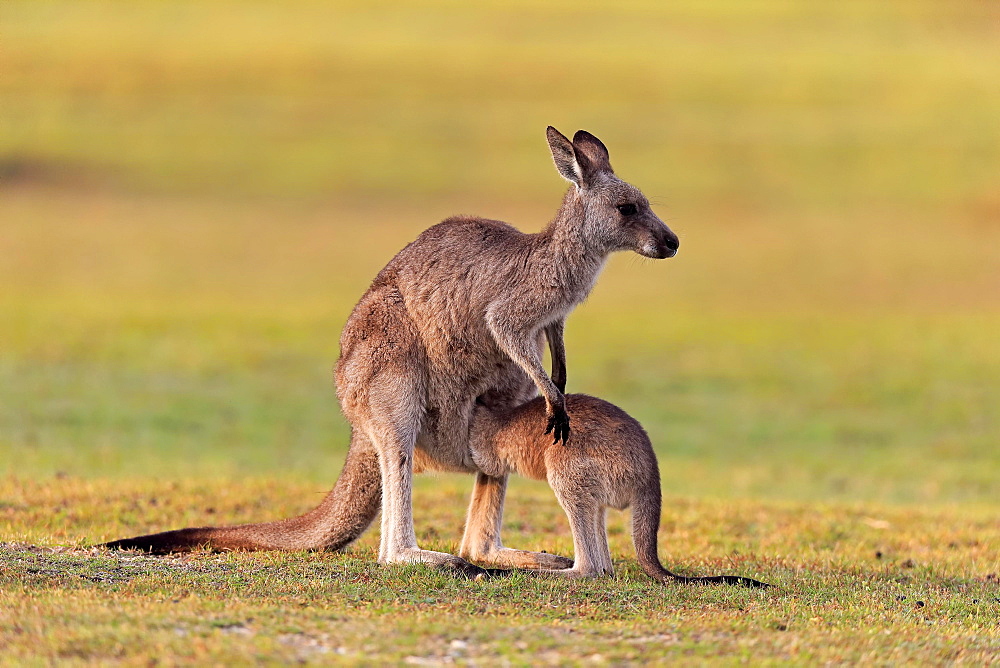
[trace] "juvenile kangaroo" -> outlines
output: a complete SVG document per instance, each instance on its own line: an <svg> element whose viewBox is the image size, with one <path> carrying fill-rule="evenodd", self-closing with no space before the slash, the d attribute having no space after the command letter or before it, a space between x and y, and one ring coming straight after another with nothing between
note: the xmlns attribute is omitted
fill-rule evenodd
<svg viewBox="0 0 1000 668"><path fill-rule="evenodd" d="M513 472L538 480L547 480L569 520L574 542L574 561L571 568L547 569L542 572L565 577L589 577L613 574L613 567L606 535L605 516L607 508L631 509L632 538L642 570L657 581L710 582L763 588L769 585L753 579L737 576L686 577L672 573L662 566L657 553L657 539L661 508L660 478L656 457L646 432L637 421L615 405L591 396L574 394L565 396L566 407L576 427L571 447L561 447L540 434L537 428L545 409L542 399L537 398L512 409L494 410L477 408L472 425L470 444L474 461L483 473L499 479ZM494 518L502 515L503 504L471 512L477 506L474 499L467 521L467 531L458 555L471 560L489 559L497 550L489 544ZM478 522L486 525L480 530L468 533L469 526Z"/></svg>
<svg viewBox="0 0 1000 668"><path fill-rule="evenodd" d="M420 468L478 473L471 510L502 505L507 477L480 472L469 449L469 424L477 403L499 409L516 407L540 391L546 409L536 428L566 444L571 426L564 403L566 372L563 330L566 315L589 294L610 252L629 249L650 258L671 258L678 250L679 240L653 212L641 192L614 175L604 143L585 131L576 132L572 142L550 126L546 136L558 172L572 184L553 220L539 233L525 234L502 222L457 216L428 229L395 256L379 274L351 313L340 338L341 354L335 373L338 397L353 430L346 464L335 486L319 507L295 519L236 527L189 529L112 542L108 546L172 552L205 545L221 549L339 549L358 538L382 507L379 562L385 563L425 562L475 573L470 564L452 555L418 549L412 524L412 478L415 462ZM497 547L494 554L484 556L497 563L538 567L567 565L562 558ZM551 379L541 363L542 335L547 338L554 363ZM490 534L499 536L499 519Z"/></svg>

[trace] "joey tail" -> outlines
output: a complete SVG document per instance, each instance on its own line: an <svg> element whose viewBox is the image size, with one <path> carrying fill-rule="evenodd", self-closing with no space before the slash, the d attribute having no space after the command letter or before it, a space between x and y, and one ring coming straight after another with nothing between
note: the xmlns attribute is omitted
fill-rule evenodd
<svg viewBox="0 0 1000 668"><path fill-rule="evenodd" d="M281 550L286 551L309 550L340 550L364 534L381 507L381 478L376 453L370 444L355 438L348 453L344 467L334 487L317 507L300 516L271 522L218 527L194 527L117 540L102 544L106 548L138 550L158 554L206 549L217 550Z"/></svg>
<svg viewBox="0 0 1000 668"><path fill-rule="evenodd" d="M692 577L675 574L663 567L658 557L657 538L661 509L661 495L658 479L642 490L632 504L632 537L639 564L645 573L659 582L675 581L684 583L737 585L752 588L768 588L772 585L748 577L727 575Z"/></svg>

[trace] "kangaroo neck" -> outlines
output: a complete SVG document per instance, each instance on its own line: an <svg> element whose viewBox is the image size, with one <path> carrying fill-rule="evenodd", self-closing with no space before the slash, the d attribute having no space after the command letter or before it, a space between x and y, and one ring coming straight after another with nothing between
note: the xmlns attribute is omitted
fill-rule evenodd
<svg viewBox="0 0 1000 668"><path fill-rule="evenodd" d="M570 188L554 218L540 234L546 261L559 282L574 292L582 290L580 301L587 296L611 251L588 234L587 216L586 208L578 193L576 188Z"/></svg>

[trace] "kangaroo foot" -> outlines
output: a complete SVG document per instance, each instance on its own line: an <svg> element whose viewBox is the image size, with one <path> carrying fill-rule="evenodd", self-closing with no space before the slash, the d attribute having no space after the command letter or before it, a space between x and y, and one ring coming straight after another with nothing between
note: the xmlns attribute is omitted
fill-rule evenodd
<svg viewBox="0 0 1000 668"><path fill-rule="evenodd" d="M511 572L499 569L488 569L477 566L459 557L450 554L416 548L395 550L392 554L378 560L383 564L425 563L468 579L490 579L507 575Z"/></svg>
<svg viewBox="0 0 1000 668"><path fill-rule="evenodd" d="M587 579L613 575L612 571L603 571L591 568L579 568L575 566L571 568L555 569L541 569L530 571L534 574L544 577L548 577L572 579Z"/></svg>
<svg viewBox="0 0 1000 668"><path fill-rule="evenodd" d="M474 555L462 555L477 562L509 568L559 570L573 568L574 560L562 556L541 552L535 552L502 547L492 551Z"/></svg>

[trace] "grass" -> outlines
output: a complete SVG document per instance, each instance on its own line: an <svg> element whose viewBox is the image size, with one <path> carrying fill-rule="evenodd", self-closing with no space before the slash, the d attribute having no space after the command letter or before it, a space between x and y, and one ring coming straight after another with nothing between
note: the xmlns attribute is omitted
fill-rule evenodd
<svg viewBox="0 0 1000 668"><path fill-rule="evenodd" d="M849 2L828 6L775 2L477 4L257 3L62 2L5 3L0 113L0 649L8 661L457 663L822 662L987 662L1000 651L996 503L1000 489L1000 292L997 288L1000 155L1000 39L989 3ZM549 122L568 132L584 126L604 138L622 175L644 188L683 240L680 256L664 263L617 256L568 324L569 388L611 399L643 421L656 445L666 497L659 546L668 566L690 573L739 573L774 582L771 592L655 585L638 571L622 515L609 519L615 579L573 583L527 577L460 583L421 567L379 568L374 530L346 554L237 554L152 558L91 549L100 540L161 528L287 516L310 507L334 481L348 438L330 383L340 328L354 302L386 260L422 229L454 212L480 213L534 231L553 213L562 186L545 153L540 131ZM511 490L505 532L511 546L570 553L567 523L545 486L518 480ZM417 482L417 531L423 546L455 550L470 480L444 475Z"/></svg>
<svg viewBox="0 0 1000 668"><path fill-rule="evenodd" d="M754 501L733 502L669 496L660 538L669 564L687 572L735 572L762 577L779 587L765 592L718 587L661 586L644 577L632 558L623 514L612 513L608 529L618 572L613 581L565 582L521 575L489 582L460 582L422 567L377 567L377 538L369 534L348 554L200 554L170 558L123 555L79 548L51 550L10 543L3 548L0 570L5 612L0 622L8 658L144 661L149 656L184 662L222 661L475 662L556 663L726 659L731 660L817 662L990 660L997 650L997 528L992 512L949 511ZM189 482L119 481L111 490L105 481L64 478L58 483L16 480L5 515L26 530L15 539L44 542L76 533L96 538L117 535L136 519L171 526L208 518L246 519L292 512L321 488L264 481ZM508 513L508 544L566 552L571 548L565 521L544 485L515 484ZM423 544L438 549L455 549L467 485L448 480L418 487L418 534Z"/></svg>
<svg viewBox="0 0 1000 668"><path fill-rule="evenodd" d="M792 296L718 292L702 304L695 259L658 263L617 258L569 326L570 388L609 397L643 420L657 446L667 503L661 527L661 549L669 566L691 573L739 573L774 582L780 589L764 593L655 585L638 571L622 515L613 514L610 530L616 579L569 584L520 576L499 582L459 583L422 568L378 568L374 530L347 555L203 555L161 559L103 553L86 547L102 540L163 528L287 516L310 507L334 480L348 435L329 386L339 324L379 262L423 224L414 212L382 211L363 228L328 225L343 213L338 205L307 206L20 188L0 202L9 254L19 263L4 276L0 411L3 493L0 497L0 645L11 660L216 662L279 661L536 663L743 660L765 661L986 661L997 652L997 494L998 322L978 266L933 270L963 286L964 305L930 297L918 306L883 307L907 276L890 275L853 306L838 295L809 309L802 291L827 289L804 273ZM569 528L545 486L521 482L512 488L506 523L507 544L570 554ZM461 529L469 479L449 476L422 480L416 488L420 544L454 551ZM981 253L972 234L951 238L958 263ZM707 234L691 254L706 261L726 245ZM86 230L67 222L70 208L86 217ZM882 255L905 265L905 249ZM773 252L760 239L749 254Z"/></svg>

